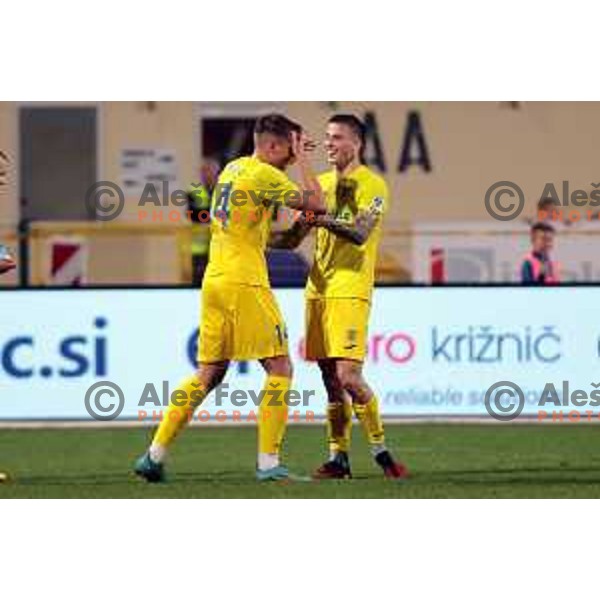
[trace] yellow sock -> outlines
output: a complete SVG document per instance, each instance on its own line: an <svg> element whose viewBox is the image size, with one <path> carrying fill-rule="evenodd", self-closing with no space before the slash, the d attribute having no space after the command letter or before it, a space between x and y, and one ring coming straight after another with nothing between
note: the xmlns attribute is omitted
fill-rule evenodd
<svg viewBox="0 0 600 600"><path fill-rule="evenodd" d="M183 380L172 393L170 403L154 436L151 448L151 457L154 452L155 454L154 458L160 461L163 458L160 453L170 446L178 434L187 424L192 417L194 411L199 406L206 396L205 390L201 386L195 374Z"/></svg>
<svg viewBox="0 0 600 600"><path fill-rule="evenodd" d="M352 408L349 402L329 402L327 409L327 435L329 450L332 457L338 452L348 452L350 447L352 418Z"/></svg>
<svg viewBox="0 0 600 600"><path fill-rule="evenodd" d="M374 396L365 404L353 403L354 413L362 425L369 443L373 446L384 446L384 429L379 410L378 399Z"/></svg>
<svg viewBox="0 0 600 600"><path fill-rule="evenodd" d="M263 398L258 411L258 448L259 454L266 454L278 456L286 429L288 414L288 407L285 401L285 394L290 388L292 379L282 376L269 375L266 379Z"/></svg>

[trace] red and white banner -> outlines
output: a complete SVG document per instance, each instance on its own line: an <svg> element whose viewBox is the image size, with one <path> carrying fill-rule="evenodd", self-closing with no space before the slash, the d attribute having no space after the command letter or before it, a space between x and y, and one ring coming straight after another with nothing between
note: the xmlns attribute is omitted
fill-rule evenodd
<svg viewBox="0 0 600 600"><path fill-rule="evenodd" d="M51 261L50 262L50 276L49 280L51 285L68 285L76 287L86 283L87 277L87 243L83 238L77 237L54 237L49 239Z"/></svg>

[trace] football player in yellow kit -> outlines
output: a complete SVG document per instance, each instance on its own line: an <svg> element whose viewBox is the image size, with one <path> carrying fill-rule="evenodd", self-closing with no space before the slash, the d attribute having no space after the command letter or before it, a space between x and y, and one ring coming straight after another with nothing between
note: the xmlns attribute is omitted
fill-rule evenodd
<svg viewBox="0 0 600 600"><path fill-rule="evenodd" d="M291 387L292 367L288 352L286 327L269 283L265 251L271 227L274 204L282 201L289 206L307 212L324 213L324 205L320 186L310 167L307 152L311 145L299 125L282 115L272 114L257 119L254 132L255 151L253 155L236 159L226 165L213 192L210 255L202 286L202 316L199 335L197 372L182 382L171 396L171 402L148 450L136 463L135 472L148 481L162 481L164 477L163 465L168 449L200 403L224 378L230 361L258 359L267 373L263 397L258 413L258 451L257 478L262 481L285 479L289 477L288 470L280 462L279 452L286 428L288 408L284 401L266 402L270 397L269 391L278 391L280 400ZM300 186L293 183L285 173L285 168L296 162L300 175Z"/></svg>
<svg viewBox="0 0 600 600"><path fill-rule="evenodd" d="M315 255L306 288L306 357L318 362L328 397L328 430L329 458L315 473L316 478L351 478L349 456L352 410L361 423L368 439L374 459L389 479L405 479L408 475L406 467L395 461L384 443L384 431L376 396L362 375L367 343L368 325L377 252L381 236L382 218L388 204L388 190L384 180L361 162L365 134L362 122L353 115L340 114L332 117L327 124L325 147L332 170L319 176L328 212L311 221L299 220L288 231L274 234L270 243L274 247L292 248L299 244L312 227L317 227Z"/></svg>

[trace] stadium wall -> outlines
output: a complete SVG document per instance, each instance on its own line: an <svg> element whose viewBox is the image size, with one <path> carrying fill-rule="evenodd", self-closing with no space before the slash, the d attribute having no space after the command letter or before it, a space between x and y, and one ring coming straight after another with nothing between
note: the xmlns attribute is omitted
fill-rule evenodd
<svg viewBox="0 0 600 600"><path fill-rule="evenodd" d="M181 283L182 270L180 256L181 248L176 229L186 222L182 215L179 221L172 220L172 210L183 212L184 208L149 206L152 216L141 222L138 215L139 196L127 194L123 181L124 173L123 165L125 152L149 149L165 152L174 158L173 179L170 183L170 190L185 189L191 181L196 180L199 151L198 133L194 131L191 102L102 102L97 104L97 134L98 138L97 181L112 181L125 189L125 206L119 217L112 223L91 227L89 222L37 222L33 224L34 235L31 239L31 256L30 281L34 284L46 283L48 279L50 246L52 238L59 236L76 236L89 246L89 279L95 283L141 283L170 284ZM19 217L19 176L18 167L19 143L19 102L0 102L0 172L7 171L7 182L0 186L0 241L17 248L16 234ZM41 102L25 105L48 108L90 106L90 103ZM16 283L17 273L13 272L0 279L0 286L11 286ZM8 156L8 170L4 167L2 158ZM110 228L118 222L121 228Z"/></svg>
<svg viewBox="0 0 600 600"><path fill-rule="evenodd" d="M94 275L95 282L148 282L156 284L170 284L181 283L181 264L178 254L180 249L174 231L179 226L183 227L187 223L183 213L187 207L169 206L160 208L151 203L147 205L148 218L140 220L140 194L129 194L125 185L123 164L125 151L145 149L167 153L175 160L169 183L170 193L177 189L185 190L191 182L197 180L197 167L199 160L199 142L192 118L193 102L107 102L102 104L102 178L119 184L125 192L125 207L117 222L127 223L132 226L129 236L121 235L110 239L110 248L116 257L129 256L128 265L119 260L97 260ZM173 220L176 212L180 213L180 220ZM157 235L162 224L165 234ZM139 226L140 235L135 235L135 226ZM157 225L156 233L151 229Z"/></svg>
<svg viewBox="0 0 600 600"><path fill-rule="evenodd" d="M328 116L334 112L349 112L371 116L375 132L370 136L366 155L369 162L377 162L377 157L381 157L394 201L388 223L389 228L398 227L422 220L489 220L483 201L487 188L496 181L508 180L516 182L523 188L527 201L525 214L532 214L546 182L560 183L568 179L573 189L591 190L591 183L597 181L596 148L600 127L600 102L380 102L294 102L289 104L289 112L314 132L320 132ZM381 153L376 150L375 137L380 141ZM419 140L419 134L423 135L424 147ZM407 152L403 163L402 153Z"/></svg>
<svg viewBox="0 0 600 600"><path fill-rule="evenodd" d="M414 237L421 234L426 223L451 223L453 228L462 223L494 224L484 207L485 192L492 183L504 180L515 181L525 192L526 206L520 222L535 215L535 205L548 181L559 187L567 179L571 190L580 189L588 194L592 191L597 167L595 147L600 128L600 102L293 102L278 103L277 107L305 124L308 130L319 136L328 117L335 112L355 112L366 117L371 127L366 155L368 161L381 167L390 185L393 198L385 226L378 276L381 281L410 280L414 262ZM212 103L178 102L102 102L98 105L98 179L123 183L123 157L125 151L146 148L170 153L175 161L172 187L183 187L196 178L196 167L200 159L200 120ZM94 260L92 282L178 283L181 279L173 245L165 246L165 237L152 235L141 241L122 237L111 245L117 255L130 257L130 261ZM19 212L18 167L19 144L18 139L19 103L3 101L0 105L0 148L8 157L8 182L0 186L0 238L13 244ZM137 225L137 198L127 194L125 208L118 221ZM325 162L322 150L315 158L315 167L323 169ZM2 279L0 285L11 285L17 276L13 273ZM55 102L43 106L75 106L79 104ZM236 103L236 112L243 115L244 103ZM260 107L260 103L250 103L253 116Z"/></svg>
<svg viewBox="0 0 600 600"><path fill-rule="evenodd" d="M303 123L314 134L319 135L327 119L333 112L348 111L370 116L374 127L367 151L369 162L380 160L390 184L394 199L389 226L401 226L416 220L484 220L489 218L482 202L487 187L496 181L508 179L520 183L526 196L531 213L546 181L570 180L572 188L589 189L595 178L597 137L600 133L600 103L587 102L291 102L287 104L289 114ZM196 118L200 110L193 102L99 102L102 115L99 120L101 155L98 178L119 182L122 178L121 161L123 149L134 147L157 147L174 150L177 161L178 183L185 186L195 177L200 155L199 125ZM8 153L16 163L18 156L18 102L0 102L0 149ZM1 190L0 224L14 223L18 217L17 186L17 170L8 188ZM418 138L421 131L430 168L426 167ZM315 164L324 167L324 154L316 156ZM406 148L408 160L401 165L402 152ZM375 137L381 145L381 153L376 152ZM43 106L68 104L55 102Z"/></svg>
<svg viewBox="0 0 600 600"><path fill-rule="evenodd" d="M199 160L199 144L198 131L193 122L193 102L104 102L102 106L102 123L103 131L102 152L103 178L123 185L123 151L129 149L157 149L171 152L175 162L175 179L170 183L172 192L176 189L185 189L198 178L197 167ZM125 209L119 218L123 220L137 220L139 198L126 195Z"/></svg>

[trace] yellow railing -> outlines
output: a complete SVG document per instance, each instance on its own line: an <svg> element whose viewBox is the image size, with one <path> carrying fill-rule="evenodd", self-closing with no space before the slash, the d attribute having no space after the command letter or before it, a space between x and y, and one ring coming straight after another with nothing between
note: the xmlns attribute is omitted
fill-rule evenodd
<svg viewBox="0 0 600 600"><path fill-rule="evenodd" d="M152 224L117 222L56 221L52 222L35 222L31 224L29 237L30 247L30 284L43 286L49 282L49 255L47 243L53 237L79 238L89 246L89 271L88 283L129 283L133 284L153 283L170 284L189 283L191 279L191 226L158 223Z"/></svg>
<svg viewBox="0 0 600 600"><path fill-rule="evenodd" d="M191 280L191 261L192 227L186 223L135 223L124 221L103 222L83 221L63 221L59 222L35 222L31 224L29 238L30 260L30 283L34 285L45 285L49 283L49 249L46 243L54 236L76 237L83 240L89 248L88 284L188 284ZM494 228L483 225L478 229L448 224L448 229L424 225L414 229L407 225L385 229L376 270L376 279L380 282L410 282L413 277L413 253L419 244L419 236L448 241L463 238L488 237L492 246L496 238L527 235L525 226L521 223L519 227ZM599 230L581 228L574 226L560 228L559 239L581 237L586 239L600 235ZM0 227L0 241L17 249L18 238L15 228ZM3 285L12 284L6 276L2 281ZM312 257L304 252L307 259Z"/></svg>

